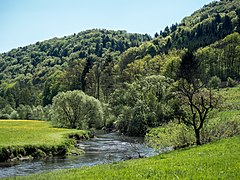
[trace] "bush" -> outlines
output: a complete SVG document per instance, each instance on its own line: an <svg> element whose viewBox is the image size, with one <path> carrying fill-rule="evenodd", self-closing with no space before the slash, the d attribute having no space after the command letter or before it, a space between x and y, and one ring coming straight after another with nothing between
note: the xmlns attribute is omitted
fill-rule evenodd
<svg viewBox="0 0 240 180"><path fill-rule="evenodd" d="M171 122L169 123L164 125L160 127L151 129L147 134L146 136L146 140L149 145L156 148L162 148L171 147L176 148L189 146L195 142L195 137L192 128L188 127L184 124L180 123Z"/></svg>
<svg viewBox="0 0 240 180"><path fill-rule="evenodd" d="M206 143L222 139L223 138L232 137L238 135L240 135L240 123L239 119L235 116L234 115L231 119L225 120L221 120L218 118L205 126L201 134L202 136L202 143Z"/></svg>
<svg viewBox="0 0 240 180"><path fill-rule="evenodd" d="M237 84L237 82L230 77L228 77L227 80L227 87L235 87Z"/></svg>
<svg viewBox="0 0 240 180"><path fill-rule="evenodd" d="M47 156L45 152L40 149L37 149L35 153L34 153L31 155L35 158L42 158Z"/></svg>
<svg viewBox="0 0 240 180"><path fill-rule="evenodd" d="M221 84L221 79L219 77L215 76L214 76L210 79L209 84L209 86L215 89L216 89L220 88Z"/></svg>
<svg viewBox="0 0 240 180"><path fill-rule="evenodd" d="M132 113L131 109L127 106L123 106L122 109L122 114L118 115L117 121L115 121L115 127L122 133L127 134L128 130L129 122L132 118L131 112Z"/></svg>
<svg viewBox="0 0 240 180"><path fill-rule="evenodd" d="M188 146L195 143L194 133L193 129L183 124L180 124L175 122L171 122L160 127L151 129L147 134L146 136L146 140L149 145L156 148L161 148L172 147L176 148ZM236 116L231 116L231 119L227 116L224 118L218 116L217 118L211 117L210 121L207 123L205 125L201 132L201 144L203 144L222 139L223 138L231 137L240 135L240 123L238 115L234 115Z"/></svg>
<svg viewBox="0 0 240 180"><path fill-rule="evenodd" d="M127 131L127 134L131 136L144 136L147 130L146 110L148 108L140 101L138 101L132 111L132 117L129 123Z"/></svg>
<svg viewBox="0 0 240 180"><path fill-rule="evenodd" d="M10 119L10 115L8 114L1 114L0 112L0 119Z"/></svg>
<svg viewBox="0 0 240 180"><path fill-rule="evenodd" d="M19 113L19 118L21 119L25 119L26 120L31 119L32 115L32 110L31 106L27 105L25 105L25 106L21 104L17 109L18 115Z"/></svg>
<svg viewBox="0 0 240 180"><path fill-rule="evenodd" d="M19 115L17 111L13 110L10 115L10 119L19 119Z"/></svg>

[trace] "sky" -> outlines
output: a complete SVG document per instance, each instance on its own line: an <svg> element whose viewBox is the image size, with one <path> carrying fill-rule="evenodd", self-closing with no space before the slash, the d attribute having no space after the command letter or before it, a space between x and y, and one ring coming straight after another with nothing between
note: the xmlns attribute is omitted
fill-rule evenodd
<svg viewBox="0 0 240 180"><path fill-rule="evenodd" d="M166 27L182 20L185 16L189 16L196 10L213 1L214 0L0 0L0 53L9 51L11 49L24 46L55 37L61 37L73 34L85 30L95 28L117 30L126 30L129 32L148 34L153 35Z"/></svg>

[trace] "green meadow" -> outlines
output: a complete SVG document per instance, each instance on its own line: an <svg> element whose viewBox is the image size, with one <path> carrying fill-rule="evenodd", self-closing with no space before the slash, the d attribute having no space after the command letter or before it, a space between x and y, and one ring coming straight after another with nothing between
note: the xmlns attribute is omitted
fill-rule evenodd
<svg viewBox="0 0 240 180"><path fill-rule="evenodd" d="M212 143L196 147L178 150L152 157L143 159L139 159L115 163L111 164L99 165L91 167L84 167L76 169L72 169L62 170L28 176L26 177L13 177L9 179L13 179L60 179L108 179L106 180L115 179L162 179L230 179L234 180L240 179L240 136L225 139Z"/></svg>
<svg viewBox="0 0 240 180"><path fill-rule="evenodd" d="M22 146L31 144L32 145L43 145L41 144L50 145L57 145L62 143L66 140L64 136L65 134L72 133L79 133L83 136L84 131L80 130L67 129L61 128L55 128L51 127L51 123L49 122L44 121L26 120L0 120L0 146Z"/></svg>
<svg viewBox="0 0 240 180"><path fill-rule="evenodd" d="M69 135L77 135L79 137L89 138L89 134L85 131L81 130L77 130L60 128L53 128L50 123L45 121L27 120L0 120L0 160L3 161L10 160L14 158L20 158L24 156L31 156L34 158L39 158L48 156L59 155L64 155L69 152L70 149L73 149L74 140L69 140Z"/></svg>

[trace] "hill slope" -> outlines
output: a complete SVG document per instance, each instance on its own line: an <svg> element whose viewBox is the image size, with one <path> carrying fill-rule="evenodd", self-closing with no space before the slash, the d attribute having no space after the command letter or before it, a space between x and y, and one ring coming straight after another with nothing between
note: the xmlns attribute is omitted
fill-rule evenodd
<svg viewBox="0 0 240 180"><path fill-rule="evenodd" d="M95 62L100 62L105 61L109 62L113 61L124 51L130 47L137 46L145 41L150 40L150 36L146 35L128 33L125 31L117 31L93 29L85 31L69 36L61 38L55 38L24 47L14 49L7 53L0 54L0 96L4 99L0 108L4 106L4 104L9 103L14 107L17 107L21 104L28 104L32 105L41 104L41 99L44 98L43 103L45 105L50 103L53 96L57 94L57 92L64 90L80 89L85 90L86 82L86 75L92 67ZM57 83L62 81L65 79L64 87L55 87L60 85ZM71 73L73 67L78 67L74 74ZM78 81L78 84L70 83L73 81ZM41 93L46 94L47 97L42 97ZM19 99L21 95L23 98Z"/></svg>
<svg viewBox="0 0 240 180"><path fill-rule="evenodd" d="M126 67L132 67L127 71L131 74L139 71L145 76L155 74L161 74L162 67L165 62L169 65L168 69L164 75L173 78L172 72L176 73L177 65L169 66L175 63L175 59L179 64L179 60L184 52L172 52L172 49L177 49L188 48L194 50L211 44L240 29L240 4L239 0L220 0L212 3L195 12L190 16L185 18L178 24L168 27L153 39L149 35L131 34L124 31L120 31L100 30L96 29L85 31L69 36L61 38L55 38L27 46L14 49L6 53L0 54L0 110L8 104L15 108L21 105L47 105L52 103L52 99L58 92L77 89L82 90L89 95L94 96L99 99L107 102L110 95L115 89L123 86L123 83L128 81L124 73ZM142 60L137 62L139 66L130 66L136 60ZM148 65L153 65L155 69L142 64L149 61ZM224 80L228 77L224 76Z"/></svg>
<svg viewBox="0 0 240 180"><path fill-rule="evenodd" d="M191 16L185 18L178 24L172 25L171 27L167 27L162 31L160 32L160 36L156 39L152 42L158 46L160 51L165 51L172 48L183 48L196 49L214 43L214 42L223 38L227 35L232 33L236 31L240 32L240 0L222 0L220 1L215 1L194 12Z"/></svg>

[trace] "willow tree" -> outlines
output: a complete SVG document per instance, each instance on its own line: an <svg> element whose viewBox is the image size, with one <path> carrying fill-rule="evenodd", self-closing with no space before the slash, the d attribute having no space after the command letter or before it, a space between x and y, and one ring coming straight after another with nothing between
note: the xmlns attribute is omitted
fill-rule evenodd
<svg viewBox="0 0 240 180"><path fill-rule="evenodd" d="M93 97L87 95L81 91L76 90L74 91L61 92L53 98L52 112L52 116L51 118L54 124L58 126L72 128L84 129L87 128L102 128L104 124L103 121L103 109L101 104L98 100Z"/></svg>

